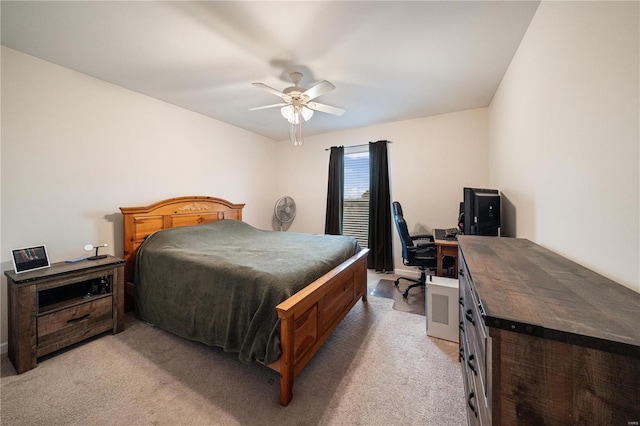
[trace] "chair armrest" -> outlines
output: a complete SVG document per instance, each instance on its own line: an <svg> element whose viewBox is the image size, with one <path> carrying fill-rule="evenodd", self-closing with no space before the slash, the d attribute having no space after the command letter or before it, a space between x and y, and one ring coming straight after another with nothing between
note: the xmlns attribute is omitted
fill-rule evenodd
<svg viewBox="0 0 640 426"><path fill-rule="evenodd" d="M428 241L424 241L426 242L418 242L415 247L419 249L432 248L436 248L436 246L434 242Z"/></svg>
<svg viewBox="0 0 640 426"><path fill-rule="evenodd" d="M435 246L427 246L425 247L415 247L415 250L412 251L413 259L431 259L435 261L437 257L437 251Z"/></svg>
<svg viewBox="0 0 640 426"><path fill-rule="evenodd" d="M433 235L429 234L421 234L417 235L413 235L409 237L414 241L423 239L426 240L433 242L434 240L434 239Z"/></svg>
<svg viewBox="0 0 640 426"><path fill-rule="evenodd" d="M422 244L412 247L408 247L407 249L410 253L417 254L423 254L431 252L435 253L437 251L434 243L424 243L426 244Z"/></svg>

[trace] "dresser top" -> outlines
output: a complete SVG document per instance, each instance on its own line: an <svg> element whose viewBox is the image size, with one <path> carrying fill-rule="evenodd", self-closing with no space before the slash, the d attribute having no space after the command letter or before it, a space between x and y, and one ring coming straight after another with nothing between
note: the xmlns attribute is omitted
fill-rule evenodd
<svg viewBox="0 0 640 426"><path fill-rule="evenodd" d="M21 273L17 273L13 270L5 271L5 275L9 278L16 284L22 284L29 283L46 279L54 278L61 275L82 271L86 271L98 268L124 264L125 260L111 255L106 255L106 257L95 260L84 260L76 262L62 262L52 263L50 267Z"/></svg>
<svg viewBox="0 0 640 426"><path fill-rule="evenodd" d="M526 239L471 236L458 236L459 246L485 315L484 322L489 327L520 330L542 337L609 351L640 356L640 294Z"/></svg>

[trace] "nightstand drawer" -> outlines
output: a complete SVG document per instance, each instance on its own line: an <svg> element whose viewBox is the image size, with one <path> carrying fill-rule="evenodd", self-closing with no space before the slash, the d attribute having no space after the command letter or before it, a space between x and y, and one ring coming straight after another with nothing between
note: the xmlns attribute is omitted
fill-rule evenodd
<svg viewBox="0 0 640 426"><path fill-rule="evenodd" d="M113 299L110 295L47 314L37 317L37 356L41 356L82 340L109 330L113 328Z"/></svg>

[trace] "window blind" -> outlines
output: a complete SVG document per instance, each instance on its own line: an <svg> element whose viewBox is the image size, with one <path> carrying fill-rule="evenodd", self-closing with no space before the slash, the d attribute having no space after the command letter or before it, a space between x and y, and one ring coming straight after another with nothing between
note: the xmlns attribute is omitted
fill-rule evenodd
<svg viewBox="0 0 640 426"><path fill-rule="evenodd" d="M368 144L361 146L345 147L344 152L344 193L343 234L356 238L361 247L368 248L369 199L369 149Z"/></svg>

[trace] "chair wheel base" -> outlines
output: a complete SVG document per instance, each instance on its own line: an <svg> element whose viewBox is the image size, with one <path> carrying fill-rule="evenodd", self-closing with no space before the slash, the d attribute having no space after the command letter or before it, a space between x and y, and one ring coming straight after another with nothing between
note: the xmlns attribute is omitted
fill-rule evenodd
<svg viewBox="0 0 640 426"><path fill-rule="evenodd" d="M405 277L400 277L394 281L394 286L398 287L400 280L404 279L412 283L414 283L410 285L403 291L402 295L404 299L407 299L409 294L410 289L416 287L424 287L426 282L426 274L423 274L419 280L417 280ZM431 279L431 276L428 277Z"/></svg>

